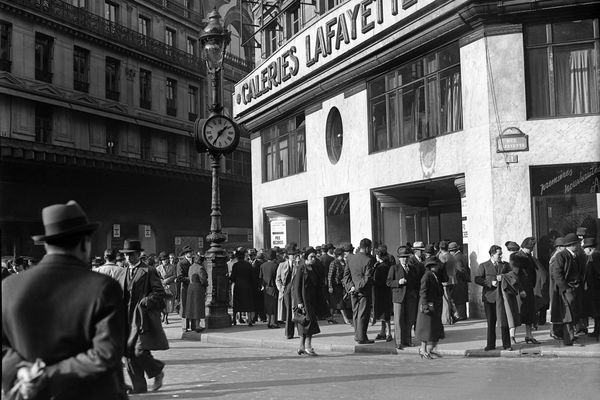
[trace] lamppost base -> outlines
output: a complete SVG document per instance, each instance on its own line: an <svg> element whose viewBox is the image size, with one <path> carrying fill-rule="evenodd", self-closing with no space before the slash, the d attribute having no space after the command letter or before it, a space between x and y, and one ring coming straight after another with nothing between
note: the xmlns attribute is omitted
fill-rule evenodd
<svg viewBox="0 0 600 400"><path fill-rule="evenodd" d="M207 329L215 329L222 328L231 327L232 325L231 315L227 311L227 306L217 305L208 305L208 314L205 320Z"/></svg>

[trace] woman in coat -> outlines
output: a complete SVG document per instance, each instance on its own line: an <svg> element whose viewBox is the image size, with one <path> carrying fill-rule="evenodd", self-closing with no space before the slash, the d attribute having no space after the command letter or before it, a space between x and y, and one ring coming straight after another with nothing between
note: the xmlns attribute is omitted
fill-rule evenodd
<svg viewBox="0 0 600 400"><path fill-rule="evenodd" d="M435 351L439 340L444 338L444 330L442 322L443 290L441 281L437 274L443 267L442 263L436 256L432 256L424 261L426 270L421 280L419 307L419 311L417 317L415 335L422 342L419 351L421 358L431 359L432 354L440 358L440 355Z"/></svg>
<svg viewBox="0 0 600 400"><path fill-rule="evenodd" d="M255 309L255 291L258 284L251 264L244 259L246 250L242 247L238 247L234 254L234 261L229 279L234 284L233 291L233 303L234 325L236 313L248 312L247 318L248 326L253 326L253 320Z"/></svg>
<svg viewBox="0 0 600 400"><path fill-rule="evenodd" d="M533 336L532 327L537 324L537 314L535 294L535 289L537 277L536 268L536 264L530 253L531 249L527 248L523 248L523 244L527 245L524 241L519 252L515 253L524 258L523 268L521 268L522 279L520 281L521 288L525 293L525 297L522 299L520 311L520 315L521 323L525 324L526 333L525 334L525 343L540 344Z"/></svg>
<svg viewBox="0 0 600 400"><path fill-rule="evenodd" d="M201 326L201 322L205 318L206 296L206 289L208 285L208 275L203 262L205 257L197 256L188 271L189 283L186 302L187 306L184 318L191 320L191 329L200 332L206 328Z"/></svg>
<svg viewBox="0 0 600 400"><path fill-rule="evenodd" d="M174 311L174 302L177 290L176 277L176 267L170 262L170 258L165 251L159 254L159 264L156 268L159 274L166 294L165 301L165 309L162 311L163 315L163 321L167 324L169 324L168 318L168 314Z"/></svg>
<svg viewBox="0 0 600 400"><path fill-rule="evenodd" d="M387 286L387 279L391 264L387 253L378 248L375 252L377 262L376 262L373 275L373 325L377 320L381 320L381 330L376 339L381 340L392 341L391 330L392 295L391 288Z"/></svg>
<svg viewBox="0 0 600 400"><path fill-rule="evenodd" d="M349 308L345 299L350 296L345 296L345 289L342 282L344 270L346 265L344 259L344 252L342 248L336 248L334 252L335 258L329 265L328 278L328 286L330 310L332 317L338 309L343 318L345 324L351 324L351 304Z"/></svg>
<svg viewBox="0 0 600 400"><path fill-rule="evenodd" d="M300 338L300 343L298 351L298 355L304 355L315 356L317 355L312 346L312 336L320 332L317 316L317 312L320 308L319 304L324 300L320 297L321 289L321 281L319 275L314 268L317 259L315 248L309 247L303 254L304 263L297 266L297 270L292 280L292 303L294 312L301 312L305 314L307 318L306 324L297 323L297 328Z"/></svg>
<svg viewBox="0 0 600 400"><path fill-rule="evenodd" d="M260 267L259 277L261 286L264 293L264 311L267 317L268 329L279 328L276 317L277 317L279 292L276 285L276 276L278 265L276 262L276 253L273 249L267 250L267 261L261 264Z"/></svg>

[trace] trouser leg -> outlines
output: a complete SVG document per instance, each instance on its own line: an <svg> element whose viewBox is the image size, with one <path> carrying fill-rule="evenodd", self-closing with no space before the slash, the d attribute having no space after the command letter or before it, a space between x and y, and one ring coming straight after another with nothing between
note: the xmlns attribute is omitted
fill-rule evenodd
<svg viewBox="0 0 600 400"><path fill-rule="evenodd" d="M501 335L503 348L506 348L511 347L510 331L508 326L501 326Z"/></svg>
<svg viewBox="0 0 600 400"><path fill-rule="evenodd" d="M357 310L356 333L360 341L367 340L367 332L370 316L371 309L371 305L370 298L366 296L359 296L357 303Z"/></svg>
<svg viewBox="0 0 600 400"><path fill-rule="evenodd" d="M496 322L497 318L496 313L496 307L495 303L484 302L484 306L486 315L487 325L487 347L495 347L496 341Z"/></svg>
<svg viewBox="0 0 600 400"><path fill-rule="evenodd" d="M284 293L284 306L286 311L285 320L285 336L289 338L293 337L294 335L295 324L292 321L292 315L291 293L288 289L288 291Z"/></svg>
<svg viewBox="0 0 600 400"><path fill-rule="evenodd" d="M351 296L352 310L352 317L355 335L354 336L356 341L358 341L362 340L360 337L358 325L359 325L359 299L357 296L353 295Z"/></svg>

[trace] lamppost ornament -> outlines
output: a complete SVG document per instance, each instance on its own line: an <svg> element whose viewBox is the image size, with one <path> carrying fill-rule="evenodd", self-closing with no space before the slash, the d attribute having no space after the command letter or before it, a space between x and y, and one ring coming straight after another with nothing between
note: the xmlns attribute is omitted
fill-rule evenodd
<svg viewBox="0 0 600 400"><path fill-rule="evenodd" d="M194 125L195 143L198 152L208 152L210 156L212 175L211 223L210 232L206 238L210 243L210 248L206 253L206 266L211 278L212 287L210 300L207 304L208 310L206 321L207 328L218 328L231 326L231 317L228 312L229 295L228 284L228 271L226 261L226 253L221 244L227 239L222 232L219 180L220 163L223 155L233 152L239 143L240 131L238 125L230 118L222 114L223 107L221 97L222 90L221 77L225 52L230 40L230 33L224 28L220 14L215 8L208 16L208 23L201 33L200 38L202 49L202 55L206 62L208 72L211 78L211 88L212 102L209 107L210 114L207 119L197 119Z"/></svg>

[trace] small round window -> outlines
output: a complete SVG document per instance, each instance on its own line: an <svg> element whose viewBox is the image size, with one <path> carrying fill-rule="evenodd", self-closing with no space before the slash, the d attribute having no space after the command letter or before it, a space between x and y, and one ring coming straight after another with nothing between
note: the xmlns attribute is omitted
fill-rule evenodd
<svg viewBox="0 0 600 400"><path fill-rule="evenodd" d="M334 165L339 159L341 154L343 141L343 129L341 116L337 108L333 107L330 111L327 119L326 132L326 142L327 152L330 160Z"/></svg>

